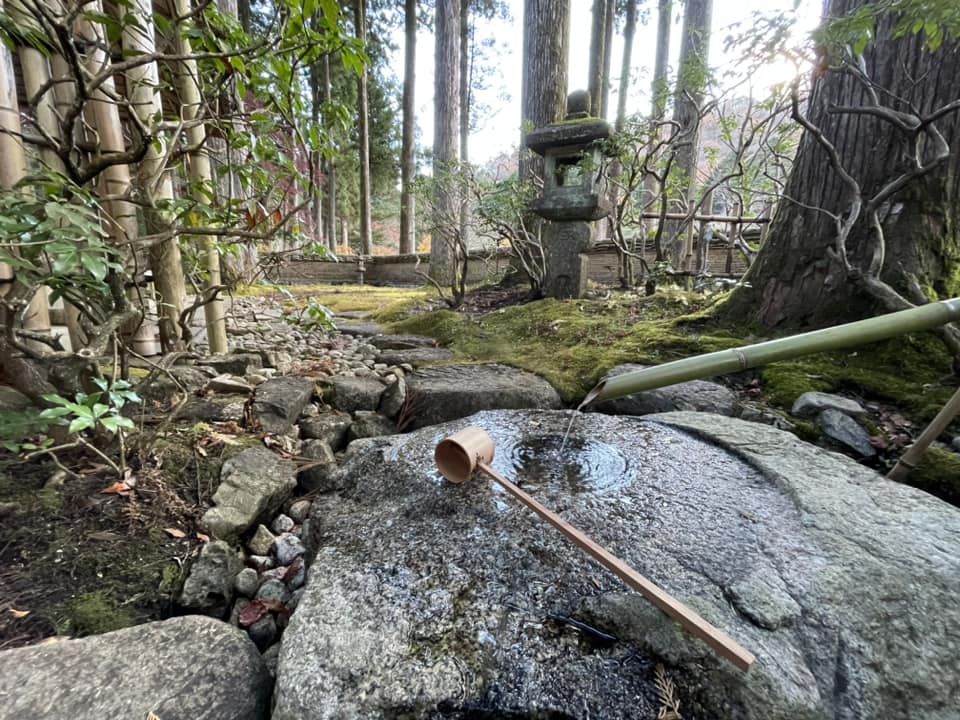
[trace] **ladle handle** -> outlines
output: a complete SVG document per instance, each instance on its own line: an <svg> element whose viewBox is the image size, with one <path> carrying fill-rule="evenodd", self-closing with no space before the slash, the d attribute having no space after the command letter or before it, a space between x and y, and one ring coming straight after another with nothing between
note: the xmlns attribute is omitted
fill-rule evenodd
<svg viewBox="0 0 960 720"><path fill-rule="evenodd" d="M511 482L501 476L486 463L478 462L477 466L523 503L551 524L601 564L691 633L704 641L720 654L741 670L747 671L755 660L755 656L722 631L710 624L689 607L671 596L585 534L568 523Z"/></svg>

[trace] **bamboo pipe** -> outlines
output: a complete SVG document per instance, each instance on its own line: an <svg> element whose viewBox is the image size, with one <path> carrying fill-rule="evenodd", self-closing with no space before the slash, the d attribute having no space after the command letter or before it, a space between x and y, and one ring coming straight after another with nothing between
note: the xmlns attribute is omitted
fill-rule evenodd
<svg viewBox="0 0 960 720"><path fill-rule="evenodd" d="M950 423L960 412L960 389L958 389L910 447L901 457L888 474L887 478L896 481L900 481L919 464L930 445L947 427Z"/></svg>
<svg viewBox="0 0 960 720"><path fill-rule="evenodd" d="M820 352L854 347L912 332L928 330L960 319L960 298L954 298L876 317L797 335L674 361L657 366L602 379L586 396L581 404L581 408L592 402L613 399L648 390L691 380L744 370L774 362Z"/></svg>
<svg viewBox="0 0 960 720"><path fill-rule="evenodd" d="M584 533L568 523L494 470L488 463L492 461L494 453L494 443L486 432L476 427L469 427L439 442L435 451L435 459L442 474L451 482L462 483L472 475L475 468L482 470L506 490L558 530L572 542L688 631L705 642L720 655L744 672L748 671L755 660L755 656L722 631L709 623L689 607L660 588Z"/></svg>

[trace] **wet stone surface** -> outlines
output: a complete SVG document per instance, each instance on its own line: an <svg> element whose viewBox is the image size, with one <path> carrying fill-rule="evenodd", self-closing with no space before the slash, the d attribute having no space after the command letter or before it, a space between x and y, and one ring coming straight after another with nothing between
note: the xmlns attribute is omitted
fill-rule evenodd
<svg viewBox="0 0 960 720"><path fill-rule="evenodd" d="M317 553L281 650L274 718L413 718L656 717L660 707L652 676L656 661L664 661L676 681L685 719L784 720L845 717L953 719L960 665L954 645L960 624L955 598L960 589L960 513L950 506L766 426L699 413L672 413L643 420L587 414L578 417L563 451L560 446L570 412L487 412L404 436L370 440L346 456L340 490L314 499L307 545ZM493 466L758 656L749 674L743 675L564 540L556 531L480 475L461 485L450 485L433 467L435 443L469 423L484 427L498 444ZM575 619L617 639L603 646L557 617ZM697 438L679 427L714 438L735 452ZM923 615L906 608L923 605Z"/></svg>

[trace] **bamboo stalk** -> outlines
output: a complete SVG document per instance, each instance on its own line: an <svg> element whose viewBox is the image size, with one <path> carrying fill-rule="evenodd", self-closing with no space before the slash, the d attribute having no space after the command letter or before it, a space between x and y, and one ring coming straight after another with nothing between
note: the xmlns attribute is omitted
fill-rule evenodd
<svg viewBox="0 0 960 720"><path fill-rule="evenodd" d="M608 570L617 576L690 633L704 641L718 653L745 673L755 661L754 655L740 645L728 635L708 622L688 606L670 595L584 533L568 523L497 472L485 462L477 462L477 466L524 504L553 526Z"/></svg>
<svg viewBox="0 0 960 720"><path fill-rule="evenodd" d="M960 319L960 298L954 298L889 314L784 338L674 361L650 368L602 379L586 396L580 407L595 401L607 400L682 382L743 370L809 354L854 347L912 332L928 330Z"/></svg>
<svg viewBox="0 0 960 720"><path fill-rule="evenodd" d="M945 405L888 473L887 478L896 481L900 481L913 469L919 464L930 445L947 427L952 420L960 413L960 389L958 389Z"/></svg>
<svg viewBox="0 0 960 720"><path fill-rule="evenodd" d="M178 62L177 85L182 105L181 116L190 126L186 131L189 145L195 149L189 157L189 174L193 187L192 196L197 203L209 204L208 190L212 196L215 185L206 142L206 127L202 123L194 124L190 122L202 117L203 101L197 64L192 58ZM204 305L208 344L210 353L215 354L227 353L228 349L223 302L215 298ZM206 291L221 286L220 258L215 241L209 236L201 236L200 245L207 277L205 285ZM191 43L178 26L177 31L178 53L183 56L189 56L193 53ZM192 11L189 0L174 0L175 13L178 18L188 17Z"/></svg>

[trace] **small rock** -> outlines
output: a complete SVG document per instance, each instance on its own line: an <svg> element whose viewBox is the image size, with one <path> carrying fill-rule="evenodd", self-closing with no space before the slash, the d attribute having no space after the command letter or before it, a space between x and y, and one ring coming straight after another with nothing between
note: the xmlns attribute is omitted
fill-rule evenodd
<svg viewBox="0 0 960 720"><path fill-rule="evenodd" d="M301 523L307 518L312 504L310 500L298 500L291 504L287 514L294 522Z"/></svg>
<svg viewBox="0 0 960 720"><path fill-rule="evenodd" d="M308 418L317 417L320 412L318 405L315 403L308 403L301 412L300 417L301 420Z"/></svg>
<svg viewBox="0 0 960 720"><path fill-rule="evenodd" d="M251 353L234 353L225 355L218 355L204 358L197 361L197 366L213 367L219 374L229 373L233 375L242 376L248 374L251 370L261 368L263 363L259 355Z"/></svg>
<svg viewBox="0 0 960 720"><path fill-rule="evenodd" d="M249 565L259 573L261 573L274 567L275 564L273 558L266 555L260 555L249 555L246 560Z"/></svg>
<svg viewBox="0 0 960 720"><path fill-rule="evenodd" d="M234 580L243 563L232 547L224 541L214 541L203 545L199 556L191 568L183 586L179 600L181 606L201 613L223 618L233 598Z"/></svg>
<svg viewBox="0 0 960 720"><path fill-rule="evenodd" d="M210 380L206 385L204 389L211 392L225 394L247 394L252 390L252 386L243 380L236 378L229 374L222 374Z"/></svg>
<svg viewBox="0 0 960 720"><path fill-rule="evenodd" d="M265 665L271 676L275 678L278 664L281 645L280 643L275 643L262 652L262 657Z"/></svg>
<svg viewBox="0 0 960 720"><path fill-rule="evenodd" d="M363 411L356 411L354 415L354 421L350 428L349 435L351 441L362 438L378 437L386 435L396 434L397 430L396 423L389 418L377 412Z"/></svg>
<svg viewBox="0 0 960 720"><path fill-rule="evenodd" d="M247 543L248 548L254 556L268 556L276 540L276 538L267 527L261 524L258 527L255 534Z"/></svg>
<svg viewBox="0 0 960 720"><path fill-rule="evenodd" d="M285 578L290 567L286 566L282 566L278 567L275 567L268 570L263 573L260 578L260 585L268 581L273 580L284 582L284 578Z"/></svg>
<svg viewBox="0 0 960 720"><path fill-rule="evenodd" d="M277 537L274 547L274 551L278 565L288 565L292 563L294 559L304 554L305 548L301 540L292 534L285 533Z"/></svg>
<svg viewBox="0 0 960 720"><path fill-rule="evenodd" d="M274 579L270 579L263 583L258 590L256 594L256 600L287 602L291 598L291 593L283 581Z"/></svg>
<svg viewBox="0 0 960 720"><path fill-rule="evenodd" d="M278 632L276 622L272 615L268 615L249 627L247 631L250 637L261 652L267 649L275 640Z"/></svg>
<svg viewBox="0 0 960 720"><path fill-rule="evenodd" d="M277 534L288 533L294 528L295 524L294 520L285 514L280 514L276 516L271 524L271 530Z"/></svg>
<svg viewBox="0 0 960 720"><path fill-rule="evenodd" d="M403 377L399 376L391 376L397 378L384 391L381 396L379 407L379 412L385 416L392 419L396 419L406 401L407 395L407 386Z"/></svg>
<svg viewBox="0 0 960 720"><path fill-rule="evenodd" d="M332 390L330 402L338 409L344 412L351 413L358 410L375 410L379 403L380 397L384 389L383 383L376 377L354 377L348 378L340 376L331 379Z"/></svg>
<svg viewBox="0 0 960 720"><path fill-rule="evenodd" d="M252 373L245 376L245 381L253 386L257 386L264 383L269 379L266 375L259 373Z"/></svg>
<svg viewBox="0 0 960 720"><path fill-rule="evenodd" d="M290 590L295 590L304 585L306 574L306 566L302 557L297 557L289 567L283 578L285 583Z"/></svg>
<svg viewBox="0 0 960 720"><path fill-rule="evenodd" d="M876 449L870 444L870 436L862 426L849 416L835 409L828 409L821 412L817 419L817 423L827 437L855 452L863 458L869 458L876 456Z"/></svg>
<svg viewBox="0 0 960 720"><path fill-rule="evenodd" d="M861 415L865 414L864 408L854 400L838 395L820 392L811 391L802 394L794 403L790 413L798 417L812 417L825 410L834 410L847 415Z"/></svg>
<svg viewBox="0 0 960 720"><path fill-rule="evenodd" d="M291 613L295 611L305 591L305 587L301 587L293 591L290 598L286 604Z"/></svg>
<svg viewBox="0 0 960 720"><path fill-rule="evenodd" d="M259 586L259 579L257 571L253 568L247 567L240 571L235 578L234 587L237 593L246 597L253 597L256 593Z"/></svg>
<svg viewBox="0 0 960 720"><path fill-rule="evenodd" d="M252 408L253 415L265 431L277 434L285 432L296 420L313 395L313 383L309 379L292 377L280 377L271 379L257 387Z"/></svg>
<svg viewBox="0 0 960 720"><path fill-rule="evenodd" d="M239 628L239 620L240 614L243 610L250 602L250 600L246 598L238 598L234 603L228 620L229 624Z"/></svg>
<svg viewBox="0 0 960 720"><path fill-rule="evenodd" d="M351 417L345 413L334 412L321 414L316 417L301 420L299 424L302 437L306 439L325 440L333 451L338 450L345 446L350 425L352 421Z"/></svg>
<svg viewBox="0 0 960 720"><path fill-rule="evenodd" d="M316 491L325 492L335 488L335 479L338 469L335 456L328 443L322 440L308 440L303 442L302 455L319 463L303 470L298 475L298 486L305 492L312 492Z"/></svg>

